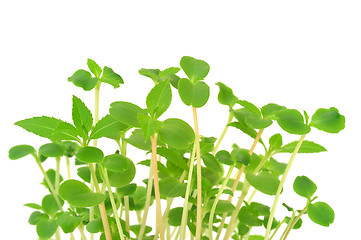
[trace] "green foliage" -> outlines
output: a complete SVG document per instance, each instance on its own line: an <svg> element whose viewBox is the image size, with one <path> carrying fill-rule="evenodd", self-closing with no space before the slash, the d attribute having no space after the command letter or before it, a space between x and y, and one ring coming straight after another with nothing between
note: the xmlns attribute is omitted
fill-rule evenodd
<svg viewBox="0 0 361 240"><path fill-rule="evenodd" d="M300 112L294 109L284 109L286 110L278 111L276 115L277 117L277 121L280 127L285 131L292 134L304 135L310 132L310 127L304 123L304 121L303 117Z"/></svg>
<svg viewBox="0 0 361 240"><path fill-rule="evenodd" d="M277 190L280 183L280 182L277 177L272 174L268 172L261 172L257 175L250 173L246 174L246 178L249 183L256 189L266 194L271 195L276 195Z"/></svg>
<svg viewBox="0 0 361 240"><path fill-rule="evenodd" d="M61 122L61 120L51 117L44 116L40 117L35 117L19 121L14 124L18 126L19 126L26 130L44 138L53 139L53 134L55 130Z"/></svg>
<svg viewBox="0 0 361 240"><path fill-rule="evenodd" d="M181 224L182 215L183 209L182 207L177 207L170 210L168 216L168 221L169 225L174 226L180 226Z"/></svg>
<svg viewBox="0 0 361 240"><path fill-rule="evenodd" d="M191 81L193 84L197 81L202 80L207 76L210 68L208 64L205 61L196 59L192 57L186 56L182 57L182 58L180 62L180 66Z"/></svg>
<svg viewBox="0 0 361 240"><path fill-rule="evenodd" d="M130 159L122 155L118 154L113 154L105 157L103 163L104 167L111 171L116 172L122 172L128 169L129 167L129 161L131 161Z"/></svg>
<svg viewBox="0 0 361 240"><path fill-rule="evenodd" d="M95 206L105 201L105 195L101 193L95 193L90 190L85 184L79 181L75 180L67 180L61 184L59 189L59 193L60 197L69 203L69 204L74 206L77 207L88 207Z"/></svg>
<svg viewBox="0 0 361 240"><path fill-rule="evenodd" d="M12 147L9 151L9 159L14 160L16 160L24 157L30 154L35 154L36 152L34 148L32 146L28 145L19 145Z"/></svg>
<svg viewBox="0 0 361 240"><path fill-rule="evenodd" d="M90 73L85 70L81 69L79 70L78 70L70 77L68 79L69 82L73 82L73 83L75 86L83 88L83 90L88 91L92 90L95 86L96 85L98 80L97 78L93 78Z"/></svg>
<svg viewBox="0 0 361 240"><path fill-rule="evenodd" d="M218 100L220 104L227 105L231 108L235 105L238 100L236 96L233 94L233 90L224 84L220 82L219 82L215 84L219 87Z"/></svg>
<svg viewBox="0 0 361 240"><path fill-rule="evenodd" d="M99 120L97 124L92 128L91 133L89 137L91 139L97 139L103 137L113 138L114 133L120 132L126 129L127 129L128 126L116 120L110 115L107 115L100 120Z"/></svg>
<svg viewBox="0 0 361 240"><path fill-rule="evenodd" d="M40 238L44 238L48 239L52 237L55 233L57 229L58 225L57 225L55 220L47 219L41 219L36 225L36 229L37 233Z"/></svg>
<svg viewBox="0 0 361 240"><path fill-rule="evenodd" d="M124 158L127 162L128 166L124 171L120 172L116 172L114 171L108 170L108 174L110 183L111 186L120 188L125 186L127 185L134 179L136 171L134 163L128 158Z"/></svg>
<svg viewBox="0 0 361 240"><path fill-rule="evenodd" d="M146 99L146 103L148 111L151 117L156 119L162 115L168 108L170 105L172 97L172 93L169 82L167 81L163 81L159 83L149 92L149 93Z"/></svg>
<svg viewBox="0 0 361 240"><path fill-rule="evenodd" d="M136 105L128 102L123 102L119 101L111 104L111 107L109 111L111 116L115 119L124 124L130 127L140 127L140 125L138 121L138 113L142 113L146 114L146 112L142 109Z"/></svg>
<svg viewBox="0 0 361 240"><path fill-rule="evenodd" d="M102 151L98 148L89 146L87 146L79 149L75 155L76 158L80 161L87 163L99 163L103 161L104 155Z"/></svg>
<svg viewBox="0 0 361 240"><path fill-rule="evenodd" d="M219 214L231 212L235 210L235 206L233 204L226 200L219 200L217 203L215 211L216 214ZM211 209L214 202L214 200L209 200L208 202L207 209L209 210Z"/></svg>
<svg viewBox="0 0 361 240"><path fill-rule="evenodd" d="M121 86L119 85L124 83L124 82L121 76L113 71L114 70L110 68L105 66L103 70L103 74L101 78L99 80L102 82L107 83L111 85L115 88L117 88Z"/></svg>
<svg viewBox="0 0 361 240"><path fill-rule="evenodd" d="M88 136L88 132L91 130L93 123L93 119L92 114L91 112L81 100L75 96L73 96L73 101L72 116L73 122L79 133L84 139Z"/></svg>
<svg viewBox="0 0 361 240"><path fill-rule="evenodd" d="M42 200L42 208L45 213L51 216L55 216L53 215L60 210L61 210L58 205L56 200L55 199L53 195L49 194L50 195L46 195ZM60 199L60 201L63 205L65 203Z"/></svg>
<svg viewBox="0 0 361 240"><path fill-rule="evenodd" d="M333 223L335 215L333 210L327 203L323 202L315 202L317 203L310 204L307 209L307 212L310 219L317 224L328 227L329 225Z"/></svg>
<svg viewBox="0 0 361 240"><path fill-rule="evenodd" d="M319 109L313 114L312 119L310 125L320 130L331 133L337 133L344 129L345 127L345 117L339 113L338 109L331 107L330 109L326 109L322 108Z"/></svg>
<svg viewBox="0 0 361 240"><path fill-rule="evenodd" d="M80 217L72 215L72 213L68 212L61 212L56 215L56 222L58 226L62 229L64 233L69 233L73 232L76 228L81 222L82 220Z"/></svg>
<svg viewBox="0 0 361 240"><path fill-rule="evenodd" d="M318 144L311 141L304 140L302 143L301 147L299 148L298 153L316 153L323 152L327 151L324 147ZM298 142L299 141L296 141L292 142L283 146L279 150L279 152L283 152L292 153L295 149Z"/></svg>
<svg viewBox="0 0 361 240"><path fill-rule="evenodd" d="M184 104L188 106L192 105L193 107L198 108L202 107L203 106L207 103L210 93L209 87L206 83L202 81L198 81L194 83L193 83L189 80L185 78L183 78L179 80L178 85L178 90L180 97Z"/></svg>
<svg viewBox="0 0 361 240"><path fill-rule="evenodd" d="M186 191L186 185L185 183L181 183L175 178L164 178L159 181L159 188L160 194L166 196L164 197L168 197L172 198L180 196L184 196Z"/></svg>
<svg viewBox="0 0 361 240"><path fill-rule="evenodd" d="M49 143L42 145L39 149L39 154L40 154L46 157L60 157L64 155L65 151L65 149L63 145L56 143Z"/></svg>
<svg viewBox="0 0 361 240"><path fill-rule="evenodd" d="M193 143L194 139L195 136L192 128L184 121L180 119L174 118L170 118L164 121L163 120L163 124L159 131L159 140L164 143L169 145L171 147L178 149L186 149L189 145Z"/></svg>
<svg viewBox="0 0 361 240"><path fill-rule="evenodd" d="M298 176L295 180L293 186L294 191L299 195L309 199L311 198L317 189L317 188L316 184L311 181L308 177L304 176Z"/></svg>

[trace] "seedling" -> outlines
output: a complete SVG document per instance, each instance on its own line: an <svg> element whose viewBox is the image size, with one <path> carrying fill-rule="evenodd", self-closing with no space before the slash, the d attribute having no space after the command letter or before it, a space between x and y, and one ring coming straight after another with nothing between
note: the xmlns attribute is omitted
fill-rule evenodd
<svg viewBox="0 0 361 240"><path fill-rule="evenodd" d="M35 225L39 239L61 239L61 232L68 234L70 239L75 239L74 232L78 231L82 240L98 238L109 240L124 239L204 239L267 240L277 238L286 240L293 230L302 227L302 217L307 214L312 221L323 226L328 226L334 222L334 211L326 202L316 201L317 185L306 176L298 176L293 183L294 192L306 200L305 208L296 210L285 203L281 204L290 212L280 221L274 218L286 179L297 154L325 152L325 148L319 144L305 139L312 128L331 133L339 133L345 126L345 119L336 108L319 108L310 118L306 111L300 112L272 102L260 108L250 102L236 97L231 88L220 82L215 84L219 87L218 102L228 107L229 115L225 117L225 125L218 139L199 130L197 114L208 101L210 94L210 88L205 81L211 67L205 61L186 56L180 60L180 67L171 67L165 70L140 68L139 73L153 81L154 87L150 90L143 107L124 99L111 103L107 116L99 117L99 91L103 82L118 88L124 83L121 76L108 67L101 68L95 61L88 59L89 71L81 69L75 72L68 80L86 91L95 90L95 108L93 113L80 98L73 96L71 113L73 122L69 123L54 117L43 116L29 118L14 124L50 141L38 148L26 144L12 147L9 151L9 157L12 161L32 155L42 174L44 187L50 191L36 203L25 203L27 207L34 209L28 224ZM177 92L181 100L192 112L194 121L191 125L176 116L167 119L161 118L170 106L173 96ZM251 137L249 145L240 147L235 139L234 145L219 149L230 126ZM286 134L300 135L299 140L284 144L281 133L276 133L267 140L262 137L269 126L277 123ZM138 165L149 166L149 177L142 182L133 182ZM114 139L114 152L106 153L96 145L100 138ZM253 201L255 191L275 197L272 205ZM127 155L128 144L151 156L146 160ZM283 164L274 158L279 154L291 154L289 162ZM44 169L43 162L54 158L55 169ZM64 161L67 166L67 179L62 178L60 166ZM264 235L252 235L252 230L264 226ZM148 212L153 205L156 213L155 219L150 219ZM262 144L264 152L254 153L257 144ZM75 166L78 176L71 176L71 170ZM181 199L182 204L173 204L176 198Z"/></svg>

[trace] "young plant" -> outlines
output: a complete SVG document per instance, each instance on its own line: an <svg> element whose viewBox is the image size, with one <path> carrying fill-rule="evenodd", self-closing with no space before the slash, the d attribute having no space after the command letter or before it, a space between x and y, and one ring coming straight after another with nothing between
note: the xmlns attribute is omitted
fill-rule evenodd
<svg viewBox="0 0 361 240"><path fill-rule="evenodd" d="M223 239L274 239L284 224L286 225L280 239L286 240L292 230L302 227L302 216L307 214L312 221L323 226L329 226L334 220L334 212L326 202L316 202L317 185L306 176L298 176L294 181L293 190L307 201L301 211L284 204L289 213L280 221L275 220L275 213L287 176L298 153L317 153L327 151L324 147L312 141L304 140L313 127L328 133L337 133L345 127L345 119L336 108L320 108L310 117L304 110L303 115L297 110L272 103L267 104L260 108L248 101L237 98L231 88L220 82L215 84L219 87L218 102L228 107L229 111L226 123L218 139L199 132L200 122L196 110L206 104L210 96L210 87L203 81L211 69L205 61L186 56L180 60L180 67L171 67L164 70L141 68L138 73L152 79L154 87L148 92L144 108L124 99L111 103L107 116L99 117L101 83L106 83L118 88L125 81L109 67L102 68L90 58L87 63L90 72L82 69L75 72L68 80L86 91L94 90L95 107L93 113L79 97L72 96L72 123L48 116L33 117L14 123L26 130L50 141L38 148L26 144L14 146L9 151L9 159L15 160L32 155L42 175L44 187L49 191L38 201L42 204L32 203L24 205L35 210L30 214L29 223L35 226L39 239L61 239L61 231L74 240L74 232L78 230L82 240L93 239L97 233L100 239L168 239L219 239L223 234ZM178 116L162 119L163 115L172 104L173 91L177 91L184 105L191 106L193 117L193 128ZM230 126L251 137L250 149L240 147L236 141L232 146L221 146L222 141L226 136ZM274 121L287 133L300 136L299 140L284 144L281 133L275 133L266 141L262 135ZM107 153L98 147L97 141L102 138L114 139L114 151ZM272 206L252 200L256 191L275 197ZM133 182L138 167L149 167L149 176L142 182ZM128 143L151 157L142 160L137 156L127 156ZM291 155L288 163L279 162L273 157L282 153ZM63 179L60 168L64 158L67 166L67 180ZM53 158L54 169L44 169L43 162ZM251 234L252 230L264 226L265 236ZM156 218L151 221L148 213L154 202ZM255 153L257 143L263 146L264 152ZM177 75L182 68L186 77L182 78ZM74 166L77 173L76 177L69 174ZM245 200L251 187L255 188L251 195Z"/></svg>

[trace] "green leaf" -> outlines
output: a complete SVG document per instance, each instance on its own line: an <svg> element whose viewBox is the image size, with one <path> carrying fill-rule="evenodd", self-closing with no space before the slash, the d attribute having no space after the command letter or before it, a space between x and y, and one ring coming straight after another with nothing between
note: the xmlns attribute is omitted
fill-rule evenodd
<svg viewBox="0 0 361 240"><path fill-rule="evenodd" d="M104 231L104 230L101 217L99 217L89 222L86 226L86 228L89 233L97 233L103 231Z"/></svg>
<svg viewBox="0 0 361 240"><path fill-rule="evenodd" d="M277 112L283 110L287 108L283 106L282 106L272 103L271 103L262 107L261 110L264 119L278 120L277 119Z"/></svg>
<svg viewBox="0 0 361 240"><path fill-rule="evenodd" d="M234 205L230 202L226 200L219 200L217 203L215 211L216 214L219 214L231 212L235 210L235 209ZM212 199L208 201L207 210L209 210L210 211L213 205L214 201L214 199Z"/></svg>
<svg viewBox="0 0 361 240"><path fill-rule="evenodd" d="M76 207L89 207L98 205L103 202L106 198L104 194L100 193L95 193L90 190L85 184L79 181L75 180L68 180L66 181L60 185L59 191L59 195L71 205L75 206Z"/></svg>
<svg viewBox="0 0 361 240"><path fill-rule="evenodd" d="M327 151L324 147L318 144L311 141L304 140L298 152L299 153L316 153L323 152ZM280 152L293 153L298 143L298 141L293 141L295 142L292 142L283 146L279 151Z"/></svg>
<svg viewBox="0 0 361 240"><path fill-rule="evenodd" d="M160 72L160 70L158 69L150 69L142 68L138 71L141 75L151 78L156 84L158 76Z"/></svg>
<svg viewBox="0 0 361 240"><path fill-rule="evenodd" d="M195 82L197 83L193 83L189 80L184 78L179 80L178 85L178 91L181 99L187 106L191 105L194 107L199 108L206 104L208 100L210 92L208 86L205 82L201 81Z"/></svg>
<svg viewBox="0 0 361 240"><path fill-rule="evenodd" d="M77 129L71 124L66 122L60 121L59 122L59 123L55 130L54 129L53 138L57 140L57 141L66 140L70 140L79 141L78 134L79 136L79 133Z"/></svg>
<svg viewBox="0 0 361 240"><path fill-rule="evenodd" d="M300 218L293 227L292 229L299 229L302 225L302 219ZM285 217L285 221L284 219L285 223L289 224L288 223L290 222L291 218L287 217Z"/></svg>
<svg viewBox="0 0 361 240"><path fill-rule="evenodd" d="M235 179L230 178L227 183L226 186L230 188L232 188L235 181ZM243 188L243 182L239 181L237 184L236 189L237 191L241 191Z"/></svg>
<svg viewBox="0 0 361 240"><path fill-rule="evenodd" d="M135 127L139 128L141 126L140 125L138 121L138 117L137 117L139 113L143 113L146 114L146 112L142 109L136 105L131 103L127 102L118 101L111 104L110 113L111 116L115 119L126 125L131 127Z"/></svg>
<svg viewBox="0 0 361 240"><path fill-rule="evenodd" d="M261 172L257 175L250 173L246 174L246 178L249 183L256 189L266 194L271 195L276 195L278 187L280 183L280 182L277 177L268 172Z"/></svg>
<svg viewBox="0 0 361 240"><path fill-rule="evenodd" d="M51 139L53 138L53 134L55 130L62 121L58 119L51 117L43 116L41 117L35 117L19 121L14 124L21 127L23 127L22 128L39 136Z"/></svg>
<svg viewBox="0 0 361 240"><path fill-rule="evenodd" d="M282 135L280 134L274 134L274 135L270 137L269 142L269 151L274 151L279 149L280 148L281 148L283 142L282 139Z"/></svg>
<svg viewBox="0 0 361 240"><path fill-rule="evenodd" d="M130 159L122 155L118 154L113 154L105 157L103 163L104 167L111 171L116 172L122 172L129 168L129 164L128 164L130 160Z"/></svg>
<svg viewBox="0 0 361 240"><path fill-rule="evenodd" d="M278 111L277 114L277 121L280 127L285 131L292 134L304 135L310 132L310 127L304 123L304 120L302 114L298 111L294 109L284 109L286 110Z"/></svg>
<svg viewBox="0 0 361 240"><path fill-rule="evenodd" d="M317 188L316 184L307 177L305 176L298 176L295 180L293 186L294 191L299 195L306 198L310 199L313 195L317 189Z"/></svg>
<svg viewBox="0 0 361 240"><path fill-rule="evenodd" d="M186 171L188 171L188 166L186 162L184 161L183 156L180 155L176 150L163 147L158 147L157 150L157 154L165 158L170 162Z"/></svg>
<svg viewBox="0 0 361 240"><path fill-rule="evenodd" d="M75 156L78 160L87 163L99 163L103 161L104 155L102 151L98 148L89 146L87 146L79 149Z"/></svg>
<svg viewBox="0 0 361 240"><path fill-rule="evenodd" d="M44 210L41 208L43 207L38 204L34 203L27 203L23 205L25 206L33 209L42 210Z"/></svg>
<svg viewBox="0 0 361 240"><path fill-rule="evenodd" d="M126 129L128 126L116 120L110 115L107 115L100 120L98 122L93 128L90 135L90 139L97 139L103 137L109 137Z"/></svg>
<svg viewBox="0 0 361 240"><path fill-rule="evenodd" d="M255 129L264 129L271 125L272 124L272 120L268 119L262 119L259 117L255 115L253 116L246 116L245 120L247 125L252 128Z"/></svg>
<svg viewBox="0 0 361 240"><path fill-rule="evenodd" d="M234 122L228 125L235 127L239 129L248 135L253 138L256 138L257 134L257 132L249 126L246 122L246 117L249 116L255 116L255 115L251 113L251 112L244 108L243 109L233 110L231 110L231 111L236 119L238 120L238 122Z"/></svg>
<svg viewBox="0 0 361 240"><path fill-rule="evenodd" d="M120 84L124 84L124 82L121 76L113 71L114 70L110 68L105 66L103 69L103 74L101 78L99 80L102 82L107 83L111 85L115 88L121 87L120 86Z"/></svg>
<svg viewBox="0 0 361 240"><path fill-rule="evenodd" d="M93 124L93 120L92 113L80 99L73 95L73 96L72 117L74 125L78 130L82 137L84 138L88 136L88 133L91 129Z"/></svg>
<svg viewBox="0 0 361 240"><path fill-rule="evenodd" d="M251 103L245 100L238 100L237 103L244 107L246 109L250 112L259 117L260 118L262 117L261 112L258 107Z"/></svg>
<svg viewBox="0 0 361 240"><path fill-rule="evenodd" d="M81 217L74 216L69 212L61 212L56 215L56 221L57 225L61 227L64 233L69 233L73 232L80 223L81 223L82 219Z"/></svg>
<svg viewBox="0 0 361 240"><path fill-rule="evenodd" d="M134 183L130 183L132 184L129 184L123 187L119 188L116 189L117 193L121 195L119 196L128 196L132 194L136 191L137 187L138 186Z"/></svg>
<svg viewBox="0 0 361 240"><path fill-rule="evenodd" d="M247 166L250 162L251 161L251 157L248 150L239 148L240 147L236 147L232 150L231 155L231 156L233 160L235 163L239 163L243 164Z"/></svg>
<svg viewBox="0 0 361 240"><path fill-rule="evenodd" d="M50 169L46 171L46 174L50 181L53 187L54 185L55 187L56 171L54 169ZM45 186L45 187L49 189L50 192L50 189L47 182L44 177L42 184ZM60 174L59 181L60 182L64 181L63 180L63 178Z"/></svg>
<svg viewBox="0 0 361 240"><path fill-rule="evenodd" d="M324 226L328 226L332 223L333 223L335 215L333 210L327 203L323 202L317 202L313 204L308 205L307 212L310 219L317 224Z"/></svg>
<svg viewBox="0 0 361 240"><path fill-rule="evenodd" d="M47 157L60 157L64 155L65 151L65 149L63 145L56 143L49 143L42 145L39 149L39 154L40 154Z"/></svg>
<svg viewBox="0 0 361 240"><path fill-rule="evenodd" d="M330 109L326 109L322 108L319 109L313 114L312 119L310 125L322 131L324 131L330 133L337 133L344 129L345 127L345 118L343 115L339 114L338 109L331 107Z"/></svg>
<svg viewBox="0 0 361 240"><path fill-rule="evenodd" d="M219 173L221 175L223 175L224 170L221 164L218 162L216 157L211 154L207 153L203 154L202 153L202 158L204 163L207 167L212 169Z"/></svg>
<svg viewBox="0 0 361 240"><path fill-rule="evenodd" d="M144 209L145 204L146 200L147 191L145 187L141 186L138 186L135 192L129 196L130 202L130 209L133 210L140 210ZM151 202L150 205L152 204L153 200L153 198L151 198Z"/></svg>
<svg viewBox="0 0 361 240"><path fill-rule="evenodd" d="M130 230L137 236L138 236L141 228L141 225L139 224L135 225L131 225L130 227ZM150 231L151 233L152 228L148 226L145 226L144 233L145 234L149 233Z"/></svg>
<svg viewBox="0 0 361 240"><path fill-rule="evenodd" d="M264 240L264 236L258 235L250 235L248 239L249 240Z"/></svg>
<svg viewBox="0 0 361 240"><path fill-rule="evenodd" d="M39 211L36 211L32 212L28 220L28 223L31 225L36 225L39 221L43 219L48 220L49 220L49 216L48 215L43 213Z"/></svg>
<svg viewBox="0 0 361 240"><path fill-rule="evenodd" d="M89 72L82 69L81 69L77 71L72 75L72 76L68 78L68 81L73 83L75 86L83 88L83 90L88 91L92 90L95 87L98 80L97 78L93 78Z"/></svg>
<svg viewBox="0 0 361 240"><path fill-rule="evenodd" d="M158 132L162 125L162 122L159 121L155 119L151 118L147 115L141 113L139 114L138 115L138 120L141 126L141 128L143 132L144 140L148 140L154 133Z"/></svg>
<svg viewBox="0 0 361 240"><path fill-rule="evenodd" d="M259 215L248 206L243 206L240 210L238 216L238 218L240 221L242 223L249 226L261 226L262 224L262 220L258 218Z"/></svg>
<svg viewBox="0 0 361 240"><path fill-rule="evenodd" d="M231 155L228 151L224 150L221 150L216 153L215 158L221 163L226 165L230 165L230 166L235 164L234 158L233 160L231 156Z"/></svg>
<svg viewBox="0 0 361 240"><path fill-rule="evenodd" d="M60 143L64 146L65 151L64 155L68 157L73 157L78 149L80 148L79 144L76 143L71 141L64 141Z"/></svg>
<svg viewBox="0 0 361 240"><path fill-rule="evenodd" d="M91 72L95 75L95 77L99 78L102 72L101 68L99 66L94 60L90 59L88 59L87 62L88 67Z"/></svg>
<svg viewBox="0 0 361 240"><path fill-rule="evenodd" d="M199 80L203 80L208 74L210 68L208 64L205 61L196 59L192 57L187 56L183 56L180 62L180 65L183 70L188 77L193 83Z"/></svg>
<svg viewBox="0 0 361 240"><path fill-rule="evenodd" d="M28 145L19 145L12 147L9 151L9 155L8 155L10 160L16 160L24 157L30 154L36 154L36 152L34 148L32 146Z"/></svg>
<svg viewBox="0 0 361 240"><path fill-rule="evenodd" d="M189 107L192 103L193 97L193 85L191 81L185 78L183 78L179 80L178 85L178 92L180 97L184 104L185 104Z"/></svg>
<svg viewBox="0 0 361 240"><path fill-rule="evenodd" d="M172 209L171 209L168 214L168 224L172 226L180 226L181 224L182 217L183 207L177 207Z"/></svg>
<svg viewBox="0 0 361 240"><path fill-rule="evenodd" d="M52 237L55 233L58 227L55 221L56 220L52 220L42 219L37 223L36 229L37 233L40 238L44 238L48 239Z"/></svg>
<svg viewBox="0 0 361 240"><path fill-rule="evenodd" d="M215 84L219 87L218 100L220 104L227 105L231 108L233 107L238 100L236 96L233 94L233 90L224 84L220 82L219 82Z"/></svg>
<svg viewBox="0 0 361 240"><path fill-rule="evenodd" d="M110 184L111 186L121 188L119 187L123 187L127 185L134 179L136 171L134 163L129 159L127 158L128 163L128 167L125 171L121 172L117 172L109 171L108 169L108 173Z"/></svg>
<svg viewBox="0 0 361 240"><path fill-rule="evenodd" d="M170 118L164 121L163 120L163 124L159 131L159 140L164 143L168 144L171 147L178 149L186 149L189 145L193 143L194 141L195 136L192 128L187 123L180 119L174 118Z"/></svg>
<svg viewBox="0 0 361 240"><path fill-rule="evenodd" d="M169 81L163 81L154 86L153 88L149 93L147 96L146 101L147 108L151 117L156 119L159 117L167 110L170 105L172 97L172 92L170 86Z"/></svg>
<svg viewBox="0 0 361 240"><path fill-rule="evenodd" d="M42 200L42 208L44 211L46 213L51 216L53 216L56 212L60 210L59 206L58 206L57 202L52 194L48 194L50 195L46 195ZM61 198L60 200L59 198L60 203L63 205L64 203Z"/></svg>
<svg viewBox="0 0 361 240"><path fill-rule="evenodd" d="M271 173L277 177L278 177L283 174L288 164L279 162L273 158L272 158L264 164L264 168L271 172Z"/></svg>
<svg viewBox="0 0 361 240"><path fill-rule="evenodd" d="M151 144L150 139L147 139L147 141L145 141L143 133L141 129L135 129L129 138L125 139L127 143L131 144L133 146L142 150L149 151L151 150Z"/></svg>
<svg viewBox="0 0 361 240"><path fill-rule="evenodd" d="M88 183L91 183L91 175L89 167L79 167L77 170L77 175L83 180ZM99 169L98 165L96 168L96 175L98 183L102 183L103 181L103 180L100 175Z"/></svg>
<svg viewBox="0 0 361 240"><path fill-rule="evenodd" d="M208 137L200 136L200 148L201 154L210 153L214 148L214 144L217 139L218 138L212 137Z"/></svg>
<svg viewBox="0 0 361 240"><path fill-rule="evenodd" d="M186 191L186 185L185 183L181 183L175 178L164 178L159 181L159 190L161 195L172 198L180 196L184 196Z"/></svg>

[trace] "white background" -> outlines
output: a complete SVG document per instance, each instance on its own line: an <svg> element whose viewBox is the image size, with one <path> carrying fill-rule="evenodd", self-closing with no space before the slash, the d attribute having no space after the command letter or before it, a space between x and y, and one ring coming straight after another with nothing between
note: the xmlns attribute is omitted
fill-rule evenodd
<svg viewBox="0 0 361 240"><path fill-rule="evenodd" d="M0 6L1 134L0 201L0 239L36 239L35 227L28 224L27 220L32 210L21 206L26 202L39 202L46 192L40 184L42 177L34 161L30 157L16 161L7 160L8 148L18 144L30 144L37 148L46 141L14 125L16 121L35 116L47 115L71 121L71 99L73 94L81 98L92 110L93 106L93 92L84 92L66 80L78 69L86 67L86 58L93 58L99 65L111 67L123 77L126 84L115 90L108 85L101 88L101 116L107 114L109 104L114 101L125 100L145 107L145 98L152 86L151 80L139 75L137 71L142 67L163 69L178 65L182 56L187 55L207 61L212 68L206 80L211 87L211 98L206 106L199 110L200 133L206 136L219 136L227 119L227 107L217 104L218 88L213 84L220 81L233 88L235 95L259 106L272 102L300 110L306 109L310 115L319 107L337 107L346 118L346 129L337 135L322 133L315 129L305 138L323 144L329 152L312 155L298 155L292 168L280 202L286 202L298 209L303 208L304 200L294 194L292 188L293 179L299 175L306 175L317 184L319 200L327 202L334 208L336 215L335 222L328 228L316 225L304 216L304 228L291 232L290 239L359 239L360 168L359 141L360 127L361 25L361 5L358 1L128 1L50 1L1 1ZM192 124L191 110L183 105L174 91L173 102L165 117L180 117ZM233 128L220 148L229 149L231 143L236 142L242 147L249 148L253 141ZM258 192L255 200L270 204L272 199ZM99 145L112 152L115 146L105 140L100 140ZM266 140L273 133L282 131L275 125L263 134ZM135 162L145 159L144 153L135 155L130 151ZM295 140L299 137L285 134L285 142ZM283 217L283 209L279 206L276 217ZM287 161L290 155L281 155L280 160ZM54 162L48 161L45 167L53 167ZM262 153L262 148L256 148L257 153Z"/></svg>

